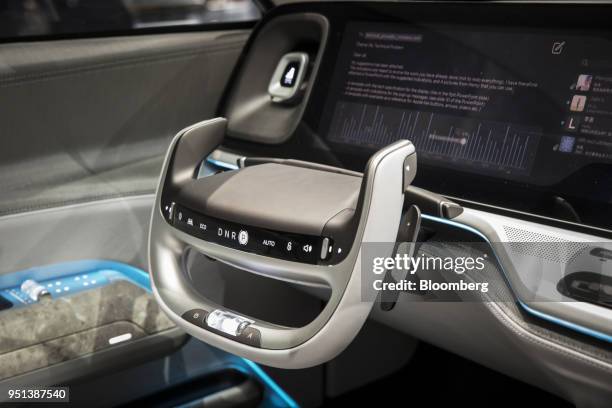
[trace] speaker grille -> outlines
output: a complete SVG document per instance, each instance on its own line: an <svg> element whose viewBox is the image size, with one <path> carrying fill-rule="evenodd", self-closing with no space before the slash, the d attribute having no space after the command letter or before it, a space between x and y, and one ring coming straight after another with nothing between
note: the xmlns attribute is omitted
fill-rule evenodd
<svg viewBox="0 0 612 408"><path fill-rule="evenodd" d="M563 264L567 264L573 260L582 250L589 247L589 244L584 242L573 242L562 238L530 231L509 226L504 226L504 231L508 239L511 250L518 254L528 255Z"/></svg>

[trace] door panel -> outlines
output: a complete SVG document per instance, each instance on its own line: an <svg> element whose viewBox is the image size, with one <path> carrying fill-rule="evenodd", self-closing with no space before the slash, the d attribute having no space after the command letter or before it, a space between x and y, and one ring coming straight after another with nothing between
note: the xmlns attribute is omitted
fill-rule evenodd
<svg viewBox="0 0 612 408"><path fill-rule="evenodd" d="M173 135L183 127L213 116L219 99L248 35L248 31L186 33L5 44L0 47L0 132L3 136L3 147L0 151L0 191L4 192L0 205L0 215L78 202L152 192L161 166L162 153Z"/></svg>
<svg viewBox="0 0 612 408"><path fill-rule="evenodd" d="M153 197L165 151L170 140L181 128L214 116L220 98L249 34L249 30L233 30L14 43L0 44L0 132L2 139L0 157L0 288L13 307L2 316L21 316L40 307L58 319L26 328L33 343L10 351L37 361L47 361L33 354L42 351L56 357L30 369L20 362L17 377L6 369L0 383L0 392L15 384L68 384L73 381L81 382L94 373L101 379L105 373L121 370L140 369L138 365L147 360L156 368L165 367L164 356L180 347L187 338L175 325L158 333L142 332L119 346L108 347L116 337L106 322L114 322L119 305L130 305L131 296L111 290L113 299L104 298L98 310L74 310L70 317L54 312L79 290L91 290L85 298L98 296L96 290L83 285L102 285L87 274L115 272L89 272L89 260L108 260L146 270L148 227ZM141 299L132 301L143 309L135 315L154 320L148 276L141 272L130 279L122 275L123 285L144 294ZM31 307L22 285L31 279L44 283L53 298L36 299ZM80 320L95 328L76 340L72 333L51 333L49 327L60 327L69 318L79 334ZM169 384L143 380L151 393ZM76 273L64 262L83 261L83 270ZM82 357L69 350L81 341L81 350L94 350ZM15 333L1 327L0 338L8 342ZM164 376L165 371L146 372L151 381ZM196 363L207 369L213 362L201 357ZM86 341L104 345L104 349L92 348ZM108 275L109 286L120 275ZM131 398L123 394L116 402ZM91 402L91 396L83 394L82 398Z"/></svg>
<svg viewBox="0 0 612 408"><path fill-rule="evenodd" d="M4 216L0 218L0 280L2 275L36 266L88 259L106 259L123 262L147 271L147 255L146 246L153 195L142 195L94 201Z"/></svg>

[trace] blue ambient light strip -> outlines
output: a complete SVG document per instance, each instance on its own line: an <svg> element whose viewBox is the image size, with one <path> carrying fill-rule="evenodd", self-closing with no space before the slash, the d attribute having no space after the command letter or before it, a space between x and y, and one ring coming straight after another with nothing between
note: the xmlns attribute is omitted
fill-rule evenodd
<svg viewBox="0 0 612 408"><path fill-rule="evenodd" d="M218 167L223 168L229 170L237 170L239 167L235 164L233 164L218 160L209 157L205 160L209 163Z"/></svg>
<svg viewBox="0 0 612 408"><path fill-rule="evenodd" d="M14 307L22 307L36 302L21 290L21 283L27 280L34 280L48 291L53 298L57 298L77 293L109 284L117 280L127 280L150 292L150 286L148 274L141 270L119 262L100 260L83 260L32 268L5 275L0 278L0 294L6 299L12 303Z"/></svg>
<svg viewBox="0 0 612 408"><path fill-rule="evenodd" d="M288 408L298 408L299 406L278 384L271 379L267 373L258 365L252 361L243 358L242 359L255 375L279 398L285 403Z"/></svg>
<svg viewBox="0 0 612 408"><path fill-rule="evenodd" d="M538 311L525 304L519 298L518 304L528 313L539 318L586 335L592 337L611 343L612 343L612 335L607 334L554 316ZM423 218L431 221L441 223L453 227L462 229L475 234L484 239L487 243L491 244L490 240L481 232L474 228L454 221L424 214L422 214ZM507 272L503 267L502 263L497 259L502 271L505 276L506 280L508 280Z"/></svg>

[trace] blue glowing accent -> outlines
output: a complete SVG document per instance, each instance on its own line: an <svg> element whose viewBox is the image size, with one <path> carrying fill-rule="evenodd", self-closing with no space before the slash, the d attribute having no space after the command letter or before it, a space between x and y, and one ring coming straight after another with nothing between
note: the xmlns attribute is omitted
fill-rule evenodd
<svg viewBox="0 0 612 408"><path fill-rule="evenodd" d="M20 289L21 283L28 279L33 279L46 287L52 297L57 298L77 293L97 287L106 285L117 280L127 280L149 292L151 288L148 274L140 269L119 262L102 260L81 260L31 268L4 275L0 279L0 293L16 306L24 306L33 302Z"/></svg>
<svg viewBox="0 0 612 408"><path fill-rule="evenodd" d="M525 310L533 315L545 320L581 333L607 342L612 343L612 336L577 324L563 320L553 316L543 313L532 308L528 306L519 300L519 303L523 308Z"/></svg>
<svg viewBox="0 0 612 408"><path fill-rule="evenodd" d="M483 239L490 244L490 240L481 232L473 227L450 220L437 217L425 214L422 214L422 218L430 220L436 222L463 229L467 231L471 232L479 236Z"/></svg>
<svg viewBox="0 0 612 408"><path fill-rule="evenodd" d="M528 313L539 318L575 331L588 336L611 343L612 343L612 335L607 334L581 325L564 320L536 310L522 302L517 295L518 304ZM429 215L422 214L422 218L435 222L444 224L471 232L483 238L487 243L491 245L491 241L481 232L470 226L453 221ZM497 255L495 255L497 259L506 280L512 291L512 287L508 279L508 275Z"/></svg>
<svg viewBox="0 0 612 408"><path fill-rule="evenodd" d="M265 385L267 387L286 404L287 407L292 408L299 408L299 406L275 381L271 379L268 375L260 366L253 362L247 359L242 358L242 360L258 377Z"/></svg>
<svg viewBox="0 0 612 408"><path fill-rule="evenodd" d="M208 157L206 161L211 164L218 167L223 168L230 170L236 170L239 168L238 165L225 162Z"/></svg>

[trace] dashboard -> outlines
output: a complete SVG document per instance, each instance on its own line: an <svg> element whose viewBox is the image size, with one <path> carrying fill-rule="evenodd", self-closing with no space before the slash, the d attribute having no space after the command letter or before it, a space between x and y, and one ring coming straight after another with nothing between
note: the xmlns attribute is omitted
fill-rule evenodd
<svg viewBox="0 0 612 408"><path fill-rule="evenodd" d="M287 4L271 11L254 30L237 66L216 118L191 126L173 140L156 201L151 237L174 248L192 249L245 271L291 282L312 290L329 289L322 312L307 326L288 329L237 314L226 314L233 327L251 324L258 350L233 330L220 332L207 318L217 319L214 301L203 305L188 292L159 299L184 323L186 311L207 317L206 325L184 324L189 333L209 343L268 365L296 368L319 363L333 354L329 341L321 349L311 328L326 330L325 337L344 341L357 333L356 322L372 318L545 388L553 384L585 405L606 406L610 387L594 387L595 381L608 384L612 366L612 317L607 296L609 271L609 239L612 235L612 84L610 6L592 4L446 3L340 3ZM427 252L465 256L483 246L494 282L490 294L475 299L428 302L430 293L371 306L356 286L346 265L356 265L359 243L406 241L393 229L398 225L416 226ZM347 182L332 183L331 173L350 178L365 170L355 205L326 211L320 226L350 225L356 229L306 231L294 223L324 206ZM175 279L184 279L178 250L169 259L153 244L152 269L161 287L175 287ZM415 190L431 195L432 207L421 206L416 197L404 193L416 171ZM312 258L290 261L270 248L313 251ZM287 240L284 234L303 234L327 238L327 246ZM227 228L214 224L218 238L213 238L203 215L237 223ZM200 201L212 190L219 200L225 185L234 187L216 207ZM197 182L173 177L199 165ZM456 215L445 215L441 208L446 201L462 205ZM305 173L322 170L331 172L323 180L313 181ZM254 168L266 173L258 180L246 179ZM341 263L327 257L336 250L346 255ZM451 242L437 253L428 242ZM373 230L389 236L374 238L358 234ZM252 237L268 248L249 246ZM278 167L287 165L301 169L294 173ZM350 214L361 214L356 228ZM355 240L350 244L339 242L344 236ZM402 172L379 172L377 166ZM278 234L260 235L257 228ZM375 204L375 212L360 206ZM403 216L385 224L395 213ZM214 215L215 207L227 213Z"/></svg>
<svg viewBox="0 0 612 408"><path fill-rule="evenodd" d="M559 219L570 229L598 228L608 230L612 227L612 116L612 35L598 5L529 5L530 13L521 12L525 5L507 4L444 4L445 11L442 15L430 4L350 3L350 7L336 2L318 5L312 3L302 11L300 5L281 7L268 18L303 11L320 13L329 21L328 33L316 78L311 78L312 90L304 99L305 110L300 122L309 132L297 127L290 138L279 146L261 149L266 153L283 150L301 158L361 170L369 156L381 147L403 138L411 140L416 147L419 158L419 171L414 184L462 201L545 217L552 223ZM555 18L550 19L552 6Z"/></svg>

